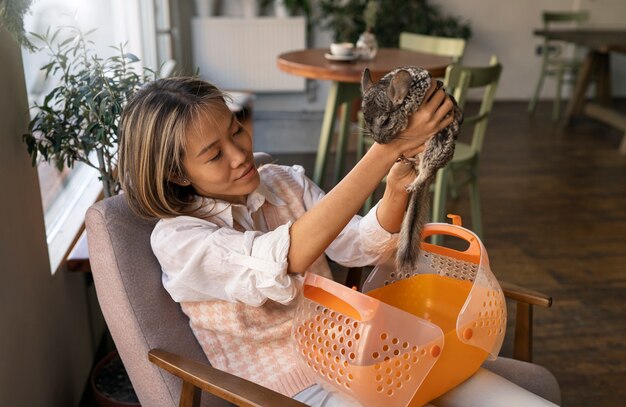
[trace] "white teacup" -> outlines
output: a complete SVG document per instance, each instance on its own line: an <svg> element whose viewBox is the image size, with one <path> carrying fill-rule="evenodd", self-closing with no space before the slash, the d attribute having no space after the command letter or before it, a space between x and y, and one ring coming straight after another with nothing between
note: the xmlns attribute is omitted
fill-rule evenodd
<svg viewBox="0 0 626 407"><path fill-rule="evenodd" d="M330 44L330 50L331 54L338 56L349 56L353 55L354 49L354 44L347 42L343 42L341 43L334 43Z"/></svg>

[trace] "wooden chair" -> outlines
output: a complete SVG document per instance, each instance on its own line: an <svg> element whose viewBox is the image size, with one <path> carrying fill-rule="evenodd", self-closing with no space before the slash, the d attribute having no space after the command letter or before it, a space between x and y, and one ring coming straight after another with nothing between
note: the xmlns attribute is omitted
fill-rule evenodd
<svg viewBox="0 0 626 407"><path fill-rule="evenodd" d="M528 111L531 115L534 111L546 76L553 76L556 80L556 93L553 105L553 112L552 117L553 121L558 121L560 113L560 104L561 100L562 86L567 79L565 76L568 72L572 78L576 78L577 71L583 61L576 55L577 51L574 47L574 56L570 57L561 55L566 45L561 42L549 39L545 37L544 42L541 47L542 59L541 69L534 93L529 103ZM542 18L544 29L548 30L555 27L555 25L573 25L577 26L581 23L587 21L589 17L588 11L567 11L565 12L542 12Z"/></svg>
<svg viewBox="0 0 626 407"><path fill-rule="evenodd" d="M473 231L482 238L482 222L478 181L478 169L480 157L488 122L502 69L495 56L493 56L488 67L468 67L456 64L449 67L446 73L446 82L450 83L455 89L453 94L460 108L464 109L468 90L481 88L483 92L482 101L478 113L472 116L465 116L462 128L466 129L470 126L474 126L470 144L457 141L453 158L446 167L438 170L434 184L434 191L431 221L436 222L444 222L446 200L448 191L455 197L459 188L469 184L472 225ZM436 237L435 243L440 243L440 237Z"/></svg>
<svg viewBox="0 0 626 407"><path fill-rule="evenodd" d="M152 407L171 406L229 406L233 404L245 406L302 406L303 404L256 384L210 367L207 359L190 329L188 319L162 286L160 265L151 250L150 236L157 220L147 220L137 217L129 208L123 194L95 203L87 212L86 223L89 251L89 259L100 306L111 335L142 405ZM266 154L255 154L255 161L259 163L272 162L272 157ZM200 396L202 390L217 397L202 397L202 404Z"/></svg>
<svg viewBox="0 0 626 407"><path fill-rule="evenodd" d="M99 202L88 210L86 221L91 265L99 302L109 330L141 404L149 407L198 406L229 406L233 404L241 406L303 406L303 404L256 384L211 367L189 326L189 321L162 286L160 266L151 249L149 238L157 220L143 220L131 212L123 194ZM556 403L560 402L559 385L549 371L537 365L505 358L500 358L492 362L486 362L484 366L532 392ZM518 349L522 359L529 359L532 319L532 305L550 306L551 299L544 295L504 286L508 296L523 304L521 317L519 306L517 324L521 326L519 340L525 344Z"/></svg>

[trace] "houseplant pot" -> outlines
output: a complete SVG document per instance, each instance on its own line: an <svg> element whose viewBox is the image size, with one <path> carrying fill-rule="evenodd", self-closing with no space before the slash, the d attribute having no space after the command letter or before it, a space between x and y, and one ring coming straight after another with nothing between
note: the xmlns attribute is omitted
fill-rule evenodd
<svg viewBox="0 0 626 407"><path fill-rule="evenodd" d="M92 371L90 379L91 386L97 405L101 407L139 407L140 404L117 351L116 350L111 352L98 362Z"/></svg>

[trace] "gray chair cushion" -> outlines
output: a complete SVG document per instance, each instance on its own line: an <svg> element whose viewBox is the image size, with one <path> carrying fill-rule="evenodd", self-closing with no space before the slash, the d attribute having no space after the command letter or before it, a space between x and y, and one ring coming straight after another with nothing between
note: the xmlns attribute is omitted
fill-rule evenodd
<svg viewBox="0 0 626 407"><path fill-rule="evenodd" d="M123 194L97 203L87 211L86 222L90 261L99 303L111 334L142 405L154 407L178 406L181 384L181 380L158 368L148 360L148 351L153 348L160 348L208 364L208 361L189 327L188 319L162 286L160 266L151 249L149 238L157 220L143 220L132 213ZM203 393L203 405L218 406L231 406L227 402Z"/></svg>
<svg viewBox="0 0 626 407"><path fill-rule="evenodd" d="M94 204L86 213L86 224L90 261L98 299L109 330L125 366L134 388L142 404L149 407L177 406L180 398L181 380L153 365L148 359L148 350L155 348L160 348L203 363L210 364L190 329L188 319L162 286L160 266L150 247L150 236L157 220L145 220L135 215L130 209L123 194ZM202 406L231 406L231 404L208 394L202 394ZM255 153L255 163L259 166L273 161L273 157L265 153Z"/></svg>
<svg viewBox="0 0 626 407"><path fill-rule="evenodd" d="M553 374L545 368L539 365L502 357L492 361L486 361L483 365L483 367L501 376L523 388L548 400L558 405L561 403L561 397L559 384Z"/></svg>

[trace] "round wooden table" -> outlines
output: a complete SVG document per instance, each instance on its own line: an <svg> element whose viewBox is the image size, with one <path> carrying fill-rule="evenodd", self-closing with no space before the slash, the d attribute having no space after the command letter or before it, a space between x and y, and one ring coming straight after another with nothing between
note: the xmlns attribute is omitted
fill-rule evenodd
<svg viewBox="0 0 626 407"><path fill-rule="evenodd" d="M362 72L366 67L371 71L372 78L376 81L393 69L403 66L419 66L425 68L435 77L444 77L446 67L453 62L451 58L400 49L379 49L376 58L370 61L358 60L350 62L331 61L325 58L324 54L329 52L327 48L292 51L279 55L277 59L277 65L280 70L290 74L312 79L332 81L327 100L315 165L313 179L318 185L322 184L336 114L340 106L342 106L337 147L334 184L337 183L343 172L344 159L350 123L352 101L361 95L360 85Z"/></svg>

